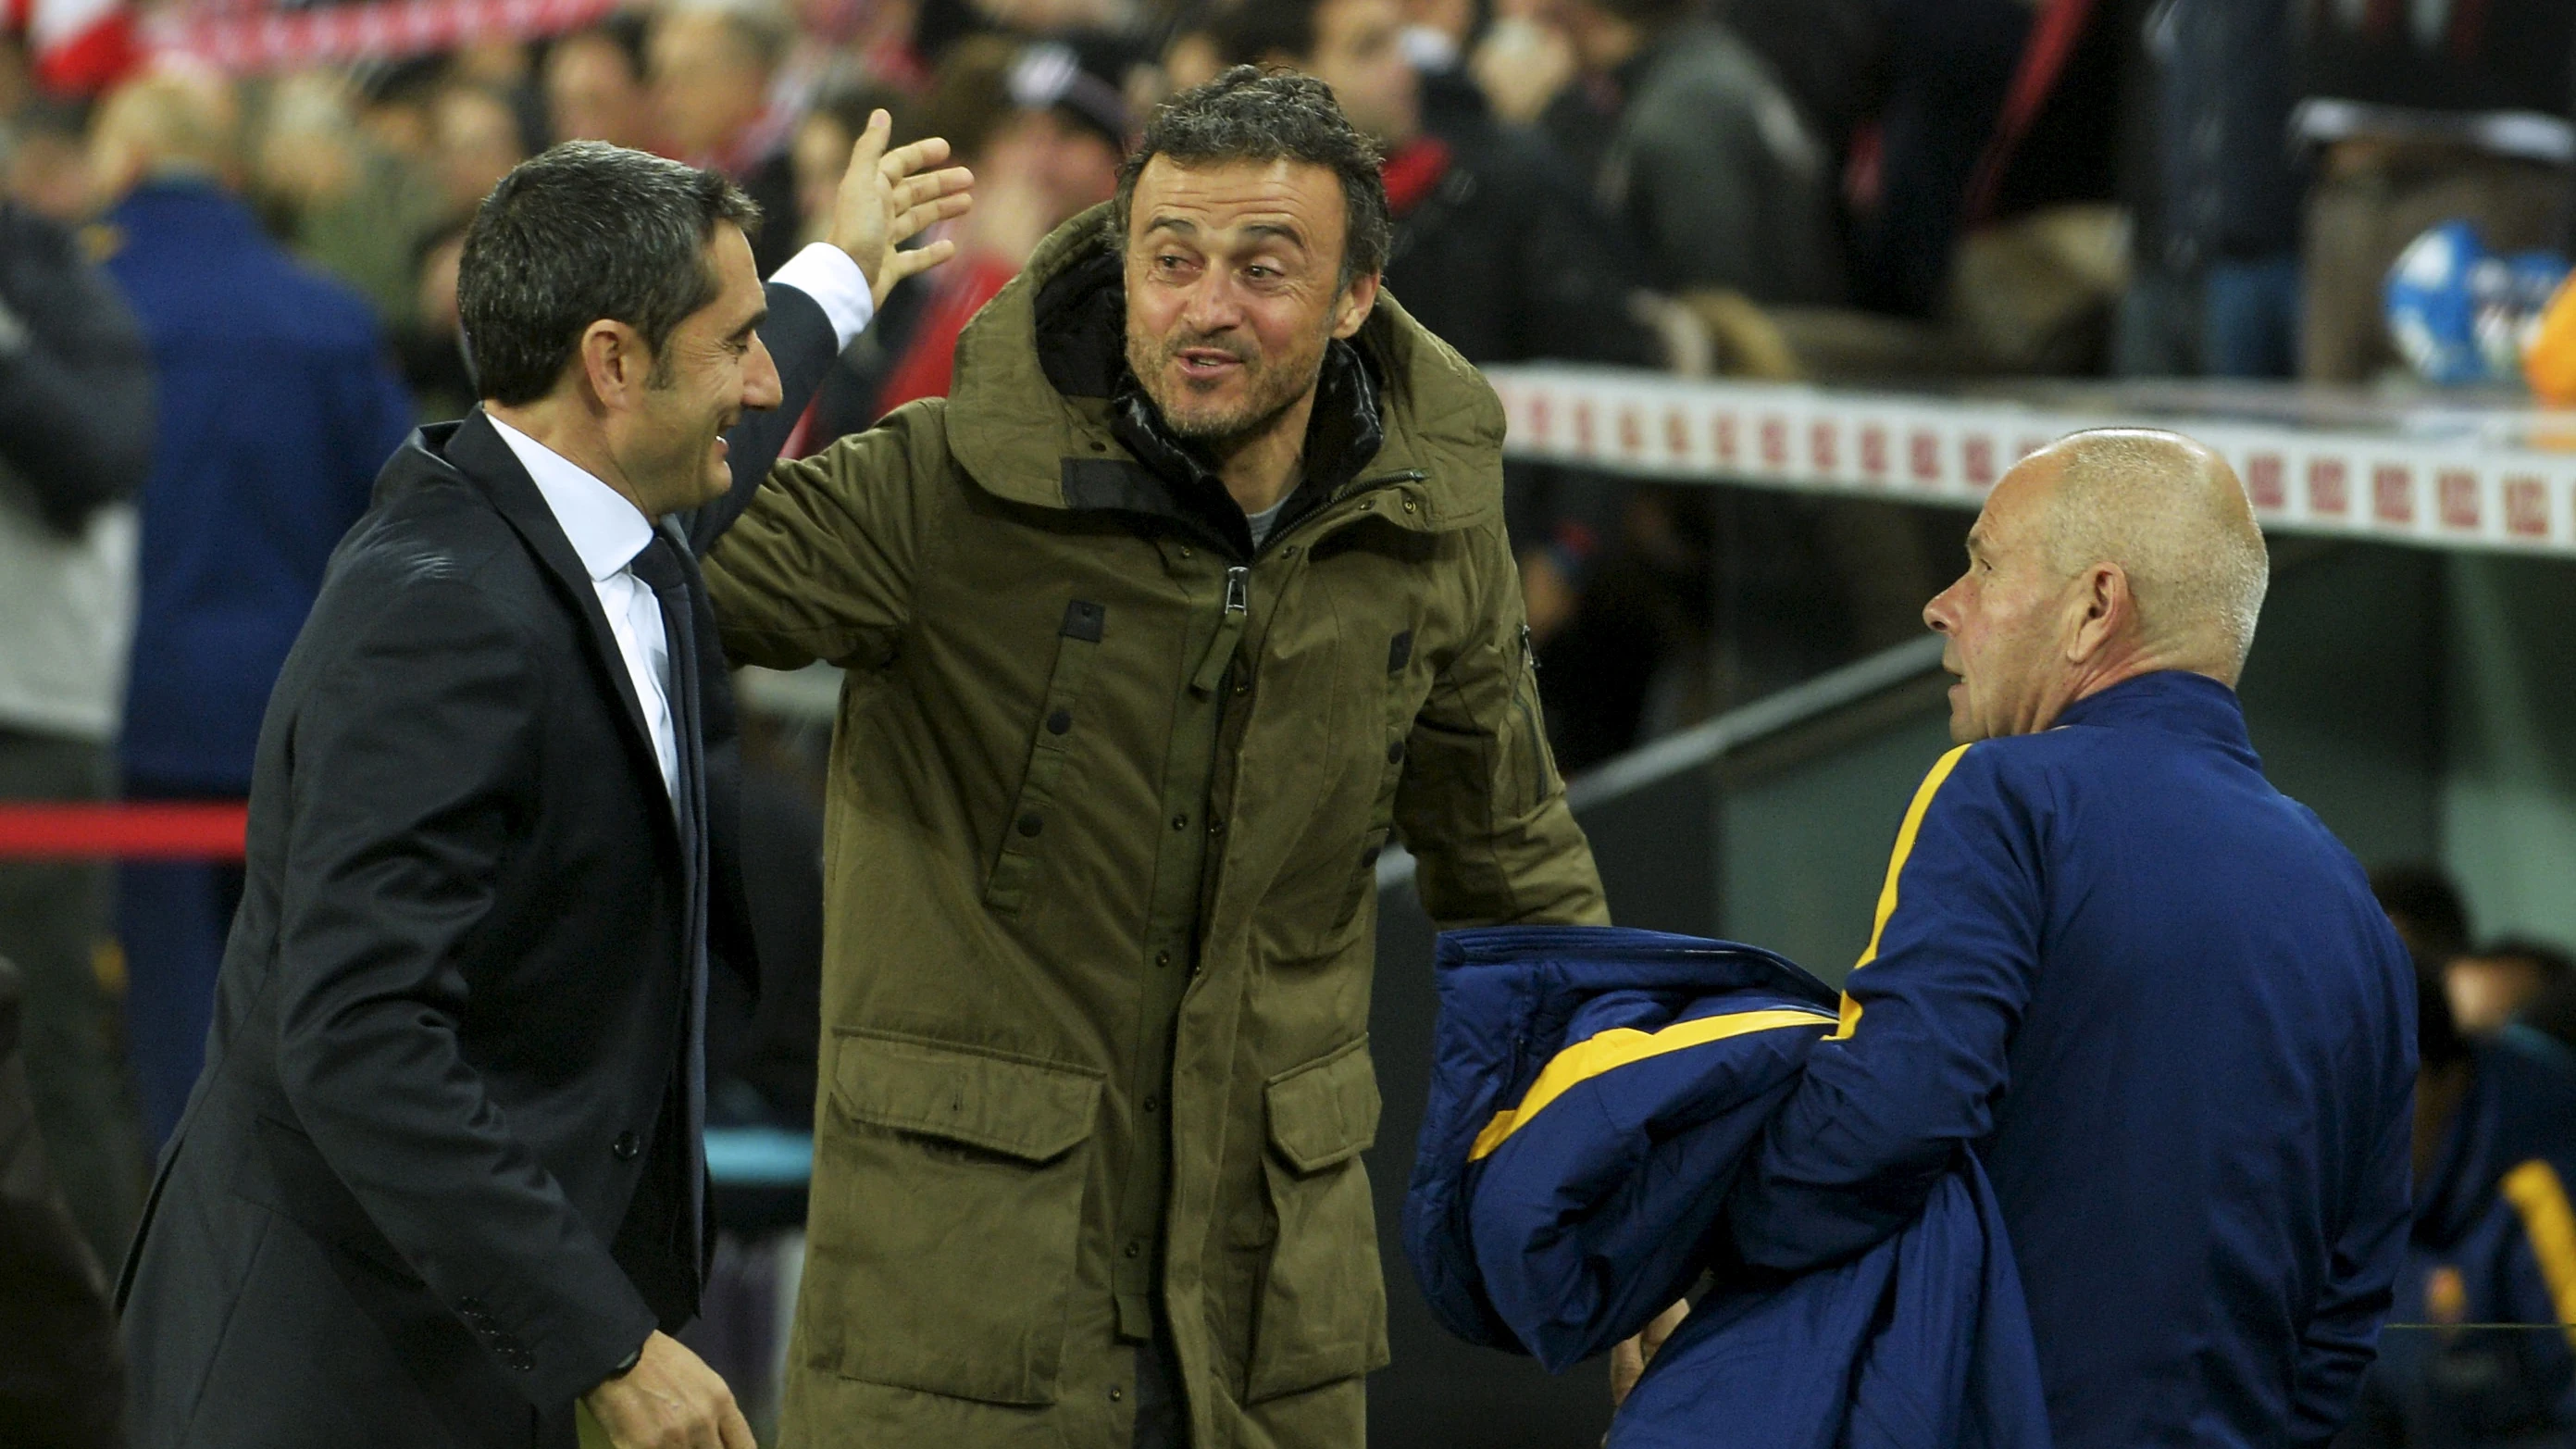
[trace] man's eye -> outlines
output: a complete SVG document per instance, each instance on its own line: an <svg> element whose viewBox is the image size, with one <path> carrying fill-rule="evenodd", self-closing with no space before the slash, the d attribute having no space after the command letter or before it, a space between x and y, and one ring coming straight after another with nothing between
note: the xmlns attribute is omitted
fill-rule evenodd
<svg viewBox="0 0 2576 1449"><path fill-rule="evenodd" d="M1281 274L1275 269L1265 266L1255 265L1247 269L1247 275L1256 280L1269 280L1277 277Z"/></svg>

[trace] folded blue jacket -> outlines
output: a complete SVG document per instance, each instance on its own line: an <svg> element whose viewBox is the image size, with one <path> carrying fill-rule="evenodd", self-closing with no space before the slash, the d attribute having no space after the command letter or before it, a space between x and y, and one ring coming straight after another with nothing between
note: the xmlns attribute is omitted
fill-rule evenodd
<svg viewBox="0 0 2576 1449"><path fill-rule="evenodd" d="M1448 932L1438 943L1434 1079L1405 1213L1405 1244L1423 1290L1443 1324L1472 1342L1529 1353L1556 1372L1629 1336L1713 1271L1715 1281L1630 1395L1610 1429L1614 1449L1871 1446L1912 1449L2046 1449L2048 1430L2028 1321L2002 1220L1981 1168L1965 1150L1912 1226L1852 1259L1794 1276L1743 1267L1718 1226L1730 1184L1817 1039L1835 1025L1836 995L1789 961L1755 947L1617 927L1507 927Z"/></svg>

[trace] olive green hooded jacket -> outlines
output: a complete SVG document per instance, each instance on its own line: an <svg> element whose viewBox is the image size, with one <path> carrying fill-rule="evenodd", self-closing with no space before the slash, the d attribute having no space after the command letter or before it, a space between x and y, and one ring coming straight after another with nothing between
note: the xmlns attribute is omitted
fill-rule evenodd
<svg viewBox="0 0 2576 1449"><path fill-rule="evenodd" d="M1365 1167L1380 1108L1368 1047L1376 859L1392 837L1415 852L1423 900L1443 924L1604 921L1602 891L1545 746L1501 498L1501 408L1476 371L1383 297L1319 397L1304 495L1256 553L1219 484L1140 465L1113 418L1124 299L1097 211L1064 226L961 337L953 398L918 402L768 479L704 570L735 658L782 669L822 658L847 666L829 781L822 1051L808 1252L791 1353L785 1438L790 1445L1127 1447L1137 1347L1165 1314L1197 1446L1355 1446L1363 1440L1363 1375L1386 1363L1385 1294ZM1334 432L1356 387L1374 392L1380 441Z"/></svg>

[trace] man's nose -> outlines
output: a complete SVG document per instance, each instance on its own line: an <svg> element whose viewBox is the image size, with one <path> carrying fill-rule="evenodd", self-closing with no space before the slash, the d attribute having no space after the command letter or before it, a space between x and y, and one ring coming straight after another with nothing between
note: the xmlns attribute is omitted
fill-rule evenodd
<svg viewBox="0 0 2576 1449"><path fill-rule="evenodd" d="M1946 589L1928 602L1924 608L1922 616L1927 627L1938 634L1948 635L1954 632L1953 626L1954 616L1953 598L1956 588L1955 583L1950 589Z"/></svg>
<svg viewBox="0 0 2576 1449"><path fill-rule="evenodd" d="M1242 317L1240 299L1235 296L1230 277L1213 270L1192 289L1184 306L1181 319L1188 328L1203 335L1227 331L1241 324Z"/></svg>
<svg viewBox="0 0 2576 1449"><path fill-rule="evenodd" d="M755 333L745 368L743 406L755 410L769 410L778 407L783 399L783 385L773 357Z"/></svg>

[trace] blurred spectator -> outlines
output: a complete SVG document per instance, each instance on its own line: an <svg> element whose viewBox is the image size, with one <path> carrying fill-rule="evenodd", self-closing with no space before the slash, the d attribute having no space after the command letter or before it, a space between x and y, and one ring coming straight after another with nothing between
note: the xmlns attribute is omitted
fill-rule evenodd
<svg viewBox="0 0 2576 1449"><path fill-rule="evenodd" d="M48 1172L47 1138L21 1062L20 973L0 957L0 1342L9 1346L0 1357L0 1441L16 1449L115 1449L126 1441L121 1426L123 1370L103 1269L72 1220Z"/></svg>
<svg viewBox="0 0 2576 1449"><path fill-rule="evenodd" d="M2495 1033L2555 986L2576 977L2576 964L2565 951L2539 941L2507 938L2452 958L2444 969L2447 999L2460 1030L2478 1038Z"/></svg>
<svg viewBox="0 0 2576 1449"><path fill-rule="evenodd" d="M2129 167L2135 273L2119 315L2114 370L2132 376L2288 377L2297 371L2299 207L2304 183L2285 140L2296 81L2289 7L2229 0L2172 0L2153 9L2145 32L2132 122L2146 131Z"/></svg>
<svg viewBox="0 0 2576 1449"><path fill-rule="evenodd" d="M87 221L95 208L95 191L88 174L83 121L74 108L40 100L16 112L9 121L5 188L8 198L37 214L71 226Z"/></svg>
<svg viewBox="0 0 2576 1449"><path fill-rule="evenodd" d="M476 85L458 84L441 91L433 107L433 140L437 171L446 216L451 220L467 217L496 184L528 154L516 110L502 93Z"/></svg>
<svg viewBox="0 0 2576 1449"><path fill-rule="evenodd" d="M2437 966L2418 958L2418 1075L2413 1136L2414 1218L2388 1321L2350 1422L2332 1443L2336 1449L2559 1449L2576 1436L2576 1368L2555 1291L2569 1209L2566 1186L2576 1158L2576 1085L2562 1065L2503 1042L2476 1044L2451 1018Z"/></svg>
<svg viewBox="0 0 2576 1449"><path fill-rule="evenodd" d="M361 98L342 75L315 69L285 76L271 87L255 159L253 193L268 211L272 231L286 236L297 253L363 294L387 328L401 328L411 320L417 291L415 256L422 239L445 223L450 203L435 176L435 128L426 104L418 113L425 129L414 139L407 124L367 126L358 121ZM408 102L370 109L380 119L413 115ZM387 147L385 135L417 142L418 151L404 154Z"/></svg>
<svg viewBox="0 0 2576 1449"><path fill-rule="evenodd" d="M362 298L298 266L267 239L225 179L233 173L237 114L228 86L214 77L162 74L125 85L104 103L93 136L93 166L116 204L107 216L117 248L106 264L139 315L159 374L158 457L141 493L140 597L119 760L129 798L242 798L268 693L312 602L330 551L365 506L376 471L412 426L411 407ZM218 962L242 881L238 865L129 862L119 872L117 916L128 960L131 1040L146 1126L155 1142L167 1138L198 1072Z"/></svg>
<svg viewBox="0 0 2576 1449"><path fill-rule="evenodd" d="M957 243L956 258L916 284L930 287L921 318L897 357L875 407L879 416L915 398L948 395L957 340L966 323L1021 270L1040 241L1064 221L1112 197L1130 125L1122 93L1108 78L1084 68L1074 49L1056 41L1023 46L993 35L961 41L942 62L922 110L927 130L951 138L955 157L977 173L976 208L947 232Z"/></svg>
<svg viewBox="0 0 2576 1449"><path fill-rule="evenodd" d="M2412 954L2439 967L2467 950L2470 933L2465 907L2454 883L2441 868L2427 863L2404 863L2372 869L2368 879L2374 895Z"/></svg>
<svg viewBox="0 0 2576 1449"><path fill-rule="evenodd" d="M1651 279L1666 290L1728 289L1761 303L1833 304L1846 292L1836 209L1836 175L1824 139L1801 111L1770 63L1724 26L1697 16L1693 0L1560 0L1556 13L1585 71L1616 89L1616 109L1597 181L1613 217L1645 252Z"/></svg>
<svg viewBox="0 0 2576 1449"><path fill-rule="evenodd" d="M823 240L830 230L831 212L839 182L850 162L852 149L874 110L886 109L892 118L894 143L901 144L913 135L905 119L907 98L895 90L862 82L841 81L825 85L799 124L790 152L806 242Z"/></svg>
<svg viewBox="0 0 2576 1449"><path fill-rule="evenodd" d="M595 139L638 150L656 151L660 142L654 127L652 99L645 79L644 24L633 16L620 15L556 40L546 58L544 83L552 140Z"/></svg>
<svg viewBox="0 0 2576 1449"><path fill-rule="evenodd" d="M1932 317L1948 300L1956 246L1963 232L1971 183L1992 140L2032 28L2033 5L2021 0L1910 0L1885 8L1883 95L1873 122L1856 138L1845 173L1852 209L1852 273L1855 301L1871 310L1906 317Z"/></svg>
<svg viewBox="0 0 2576 1449"><path fill-rule="evenodd" d="M425 239L418 249L418 294L413 320L394 332L403 378L414 397L418 419L425 423L463 417L479 400L464 345L457 291L459 266L466 226L461 220Z"/></svg>
<svg viewBox="0 0 2576 1449"><path fill-rule="evenodd" d="M2396 360L2383 321L2382 285L2397 254L2425 229L2451 219L2473 222L2490 250L2499 254L2560 243L2576 141L2568 119L2576 8L2562 0L2428 0L2406 5L2303 0L2304 52L2303 96L2291 121L2298 139L2322 149L2307 206L2301 375L2317 381L2369 379Z"/></svg>
<svg viewBox="0 0 2576 1449"><path fill-rule="evenodd" d="M648 44L654 101L660 132L681 159L729 175L761 208L764 221L754 242L755 262L765 277L798 249L801 227L789 144L797 121L793 107L780 102L773 89L791 37L784 15L757 0L699 0L662 10L653 21Z"/></svg>
<svg viewBox="0 0 2576 1449"><path fill-rule="evenodd" d="M111 748L132 618L135 524L126 500L141 486L150 462L151 379L144 344L132 315L102 274L82 260L69 231L14 204L0 204L0 798L22 801L93 801L111 792ZM108 873L100 864L0 860L0 955L24 973L28 1071L35 1115L76 1222L102 1262L119 1262L139 1204L146 1162L116 1043L113 1011L95 967L109 934Z"/></svg>

